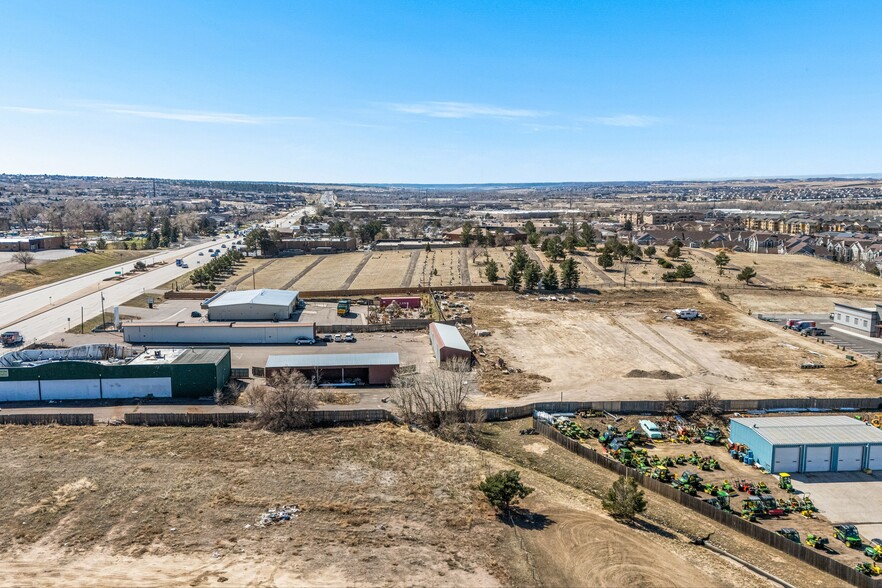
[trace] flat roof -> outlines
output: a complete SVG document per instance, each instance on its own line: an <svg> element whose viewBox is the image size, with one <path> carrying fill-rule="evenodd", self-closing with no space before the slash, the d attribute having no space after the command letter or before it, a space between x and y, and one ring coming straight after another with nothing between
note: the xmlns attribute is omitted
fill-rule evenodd
<svg viewBox="0 0 882 588"><path fill-rule="evenodd" d="M471 352L471 349L462 336L459 330L453 326L440 323L434 322L430 324L430 329L434 329L438 336L441 344L445 347L462 350L462 351Z"/></svg>
<svg viewBox="0 0 882 588"><path fill-rule="evenodd" d="M876 307L861 307L851 303L836 301L834 303L834 307L843 307L848 308L853 310L857 310L865 312L876 312Z"/></svg>
<svg viewBox="0 0 882 588"><path fill-rule="evenodd" d="M226 358L230 353L229 348L192 348L187 350L171 363L178 364L203 364L207 363L218 364Z"/></svg>
<svg viewBox="0 0 882 588"><path fill-rule="evenodd" d="M401 364L398 352L383 352L381 353L326 354L273 355L268 356L265 368L319 368L342 367L391 366L397 366Z"/></svg>
<svg viewBox="0 0 882 588"><path fill-rule="evenodd" d="M773 445L832 445L855 444L882 444L882 430L849 416L838 415L836 416L803 416L747 418L734 418L730 420L753 429L763 438Z"/></svg>
<svg viewBox="0 0 882 588"><path fill-rule="evenodd" d="M288 322L284 321L274 322L250 322L246 321L238 322L233 321L189 322L180 321L170 322L142 321L125 321L121 323L125 327L165 327L188 328L276 328L299 327L307 327L314 328L315 323L301 322Z"/></svg>
<svg viewBox="0 0 882 588"><path fill-rule="evenodd" d="M288 306L295 302L299 296L299 292L295 291L268 289L259 289L257 290L247 290L226 292L218 296L206 304L209 309L228 306L253 304L255 305Z"/></svg>

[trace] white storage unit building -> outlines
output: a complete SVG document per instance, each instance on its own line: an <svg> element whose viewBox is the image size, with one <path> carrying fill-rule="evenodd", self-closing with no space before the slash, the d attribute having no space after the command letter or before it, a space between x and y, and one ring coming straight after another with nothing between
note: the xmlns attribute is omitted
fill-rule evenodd
<svg viewBox="0 0 882 588"><path fill-rule="evenodd" d="M803 416L748 418L733 418L730 422L730 441L748 446L759 465L773 473L820 472L844 472L882 468L882 430L849 416L838 415L834 416Z"/></svg>
<svg viewBox="0 0 882 588"><path fill-rule="evenodd" d="M294 313L299 301L299 292L295 291L266 289L224 292L206 301L203 305L207 310L207 317L209 321L260 321L289 320Z"/></svg>
<svg viewBox="0 0 882 588"><path fill-rule="evenodd" d="M252 344L292 344L298 338L315 338L316 330L315 323L271 323L235 322L189 323L181 322L171 323L143 321L123 323L124 341L128 343L156 345L197 344L218 344L229 345Z"/></svg>

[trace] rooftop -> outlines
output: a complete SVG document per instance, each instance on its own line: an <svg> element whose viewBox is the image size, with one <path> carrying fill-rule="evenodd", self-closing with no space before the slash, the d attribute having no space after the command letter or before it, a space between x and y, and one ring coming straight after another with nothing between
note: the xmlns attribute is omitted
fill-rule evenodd
<svg viewBox="0 0 882 588"><path fill-rule="evenodd" d="M849 416L793 416L791 417L744 418L734 418L730 420L753 429L762 437L774 445L817 445L882 443L882 430Z"/></svg>
<svg viewBox="0 0 882 588"><path fill-rule="evenodd" d="M462 336L458 329L453 326L435 322L430 324L430 328L435 330L441 343L446 347L457 349L471 353L471 349Z"/></svg>
<svg viewBox="0 0 882 588"><path fill-rule="evenodd" d="M211 300L206 304L208 308L214 308L237 305L250 304L254 304L278 306L289 305L295 302L300 293L296 291L265 289L247 290L228 292L222 294Z"/></svg>
<svg viewBox="0 0 882 588"><path fill-rule="evenodd" d="M324 354L278 355L269 355L265 368L315 368L338 367L356 367L401 365L398 352L385 352L383 353Z"/></svg>

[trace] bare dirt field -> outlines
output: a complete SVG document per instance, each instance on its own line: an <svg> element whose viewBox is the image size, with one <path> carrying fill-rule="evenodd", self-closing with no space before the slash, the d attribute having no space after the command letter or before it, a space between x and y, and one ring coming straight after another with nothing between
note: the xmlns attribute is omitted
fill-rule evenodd
<svg viewBox="0 0 882 588"><path fill-rule="evenodd" d="M736 584L754 586L768 585L767 581L729 560L719 560L701 548L686 544L681 540L710 535L714 545L796 586L845 586L840 581L680 506L651 493L647 493L648 509L635 530L642 535L642 541L631 549L640 556L631 558L631 562L642 561L642 554L649 545L660 545L669 550L674 563L681 557L698 566L722 564L714 573L713 585ZM599 499L616 477L613 473L578 457L541 436L523 436L518 434L520 429L531 426L532 419L486 424L480 443L481 447L497 453L518 465L546 475L581 491L572 494L590 511L599 508ZM571 542L586 542L581 554L604 552L610 548L610 542L598 542L575 534ZM550 557L563 570L569 565L580 565L583 570L595 571L594 565L584 561L568 562L569 553L565 551ZM609 580L597 582L582 580L578 585L625 585L624 581ZM601 527L591 535L597 539L609 531L618 534L618 528ZM673 585L688 586L692 583L685 579L674 580ZM565 581L549 585L568 585ZM778 525L787 526L782 520Z"/></svg>
<svg viewBox="0 0 882 588"><path fill-rule="evenodd" d="M495 395L521 398L510 403L539 400L610 400L661 398L669 387L689 396L710 387L724 398L878 395L876 364L862 359L855 364L845 359L845 353L751 317L705 288L619 289L580 297L578 302L541 302L534 296L518 296L512 293L479 294L470 302L476 328L491 330L492 336L472 339L473 346L483 346L484 355L479 354L482 391ZM690 322L673 319L672 308L696 307L708 318ZM634 370L672 374L664 379L628 376ZM820 370L801 370L798 365L806 361L821 361L827 368ZM498 368L501 357L508 375Z"/></svg>
<svg viewBox="0 0 882 588"><path fill-rule="evenodd" d="M596 498L537 473L525 472L524 480L537 491L522 503L529 510L512 518L498 518L475 487L486 472L512 466L506 459L473 448L453 445L391 425L276 435L244 429L205 429L98 427L78 428L0 427L0 468L4 481L0 506L0 586L13 586L228 585L353 585L524 586L557 585L736 586L767 585L759 578L653 524L634 529L614 522L601 511ZM302 511L290 520L264 527L257 524L266 508L296 504ZM788 577L808 578L797 564Z"/></svg>
<svg viewBox="0 0 882 588"><path fill-rule="evenodd" d="M381 251L373 253L370 259L353 282L351 286L352 289L365 289L398 287L405 276L411 257L411 251Z"/></svg>

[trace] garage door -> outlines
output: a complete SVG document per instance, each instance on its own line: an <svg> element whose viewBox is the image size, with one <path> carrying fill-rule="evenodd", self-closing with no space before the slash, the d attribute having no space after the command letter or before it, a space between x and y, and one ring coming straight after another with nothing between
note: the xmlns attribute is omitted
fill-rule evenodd
<svg viewBox="0 0 882 588"><path fill-rule="evenodd" d="M832 448L829 446L823 446L821 447L806 447L806 459L805 472L825 472L831 470L831 456Z"/></svg>
<svg viewBox="0 0 882 588"><path fill-rule="evenodd" d="M783 448L775 448L774 455L773 473L788 472L797 472L798 470L800 451L800 447L787 447Z"/></svg>
<svg viewBox="0 0 882 588"><path fill-rule="evenodd" d="M869 452L868 469L873 470L882 469L882 446L871 446Z"/></svg>
<svg viewBox="0 0 882 588"><path fill-rule="evenodd" d="M836 471L858 471L862 469L863 455L864 446L840 446L838 449L838 454Z"/></svg>

